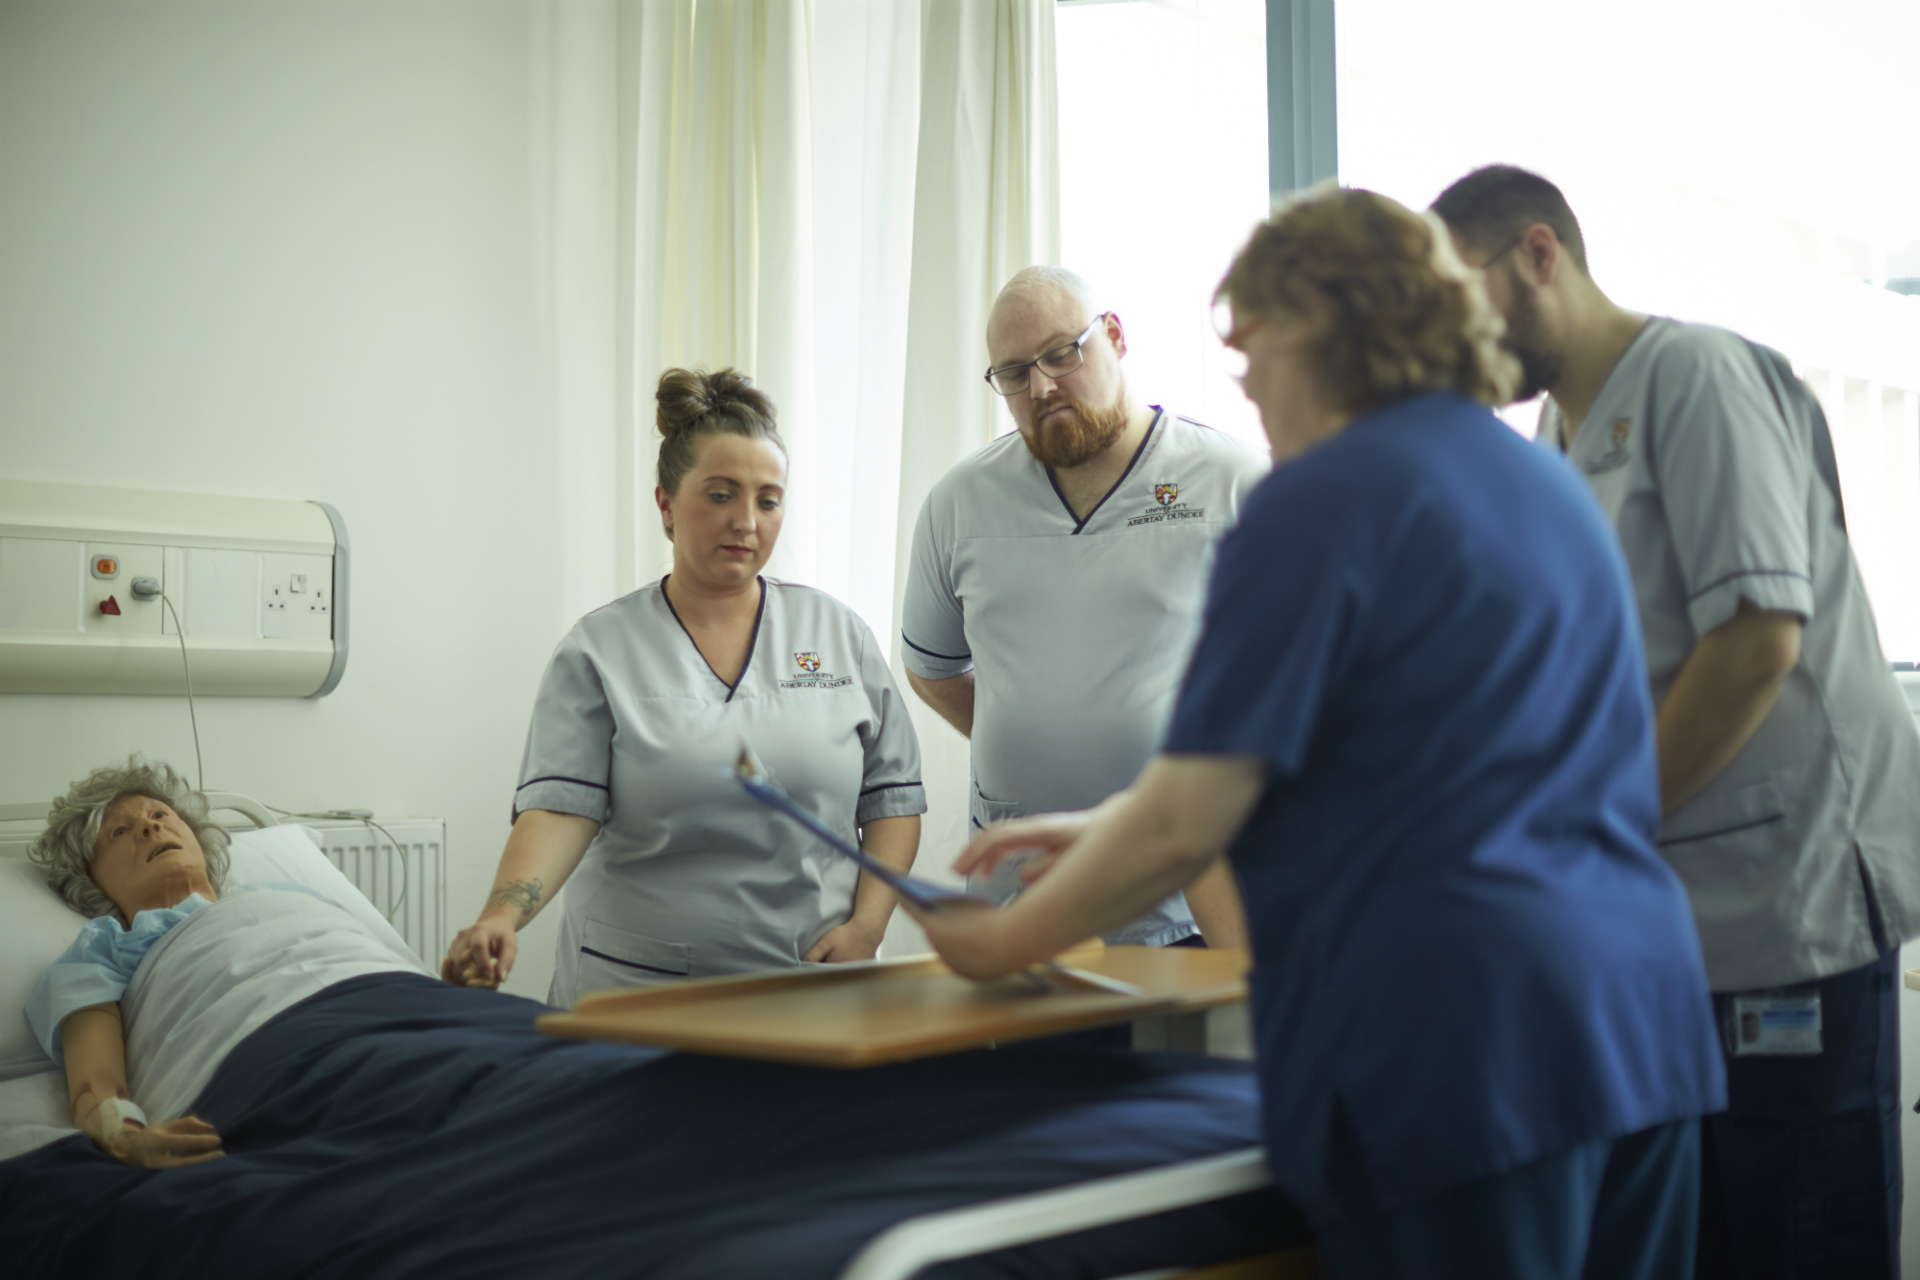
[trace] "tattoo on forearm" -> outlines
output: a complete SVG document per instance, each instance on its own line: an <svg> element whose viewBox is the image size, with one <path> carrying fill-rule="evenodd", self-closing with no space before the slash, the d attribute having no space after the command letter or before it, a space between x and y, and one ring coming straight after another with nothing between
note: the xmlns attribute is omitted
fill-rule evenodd
<svg viewBox="0 0 1920 1280"><path fill-rule="evenodd" d="M527 880L516 880L494 889L488 897L487 906L512 905L518 908L523 920L530 918L542 896L544 882L540 877Z"/></svg>

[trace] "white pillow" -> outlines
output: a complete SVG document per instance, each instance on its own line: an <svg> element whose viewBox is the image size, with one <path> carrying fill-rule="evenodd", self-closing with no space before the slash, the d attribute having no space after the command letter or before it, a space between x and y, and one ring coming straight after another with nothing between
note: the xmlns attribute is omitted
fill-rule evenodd
<svg viewBox="0 0 1920 1280"><path fill-rule="evenodd" d="M66 905L47 885L40 870L22 856L0 856L0 1082L48 1071L53 1066L32 1034L24 1012L27 1000L44 971L73 943L87 919Z"/></svg>
<svg viewBox="0 0 1920 1280"><path fill-rule="evenodd" d="M231 863L227 884L267 882L295 883L309 888L348 911L375 936L403 958L426 972L426 967L369 900L334 866L321 849L317 832L298 824L285 824L233 834L230 846Z"/></svg>
<svg viewBox="0 0 1920 1280"><path fill-rule="evenodd" d="M0 1083L47 1071L52 1065L32 1034L24 1012L26 1001L43 973L75 939L87 919L67 906L46 884L41 871L22 856L0 856ZM312 889L349 912L401 958L430 973L381 914L323 854L315 832L295 824L233 834L228 885L270 881L294 883Z"/></svg>

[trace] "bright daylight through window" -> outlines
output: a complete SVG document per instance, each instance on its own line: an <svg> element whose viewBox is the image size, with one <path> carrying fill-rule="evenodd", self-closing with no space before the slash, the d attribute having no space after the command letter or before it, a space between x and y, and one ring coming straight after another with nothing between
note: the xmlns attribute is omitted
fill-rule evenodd
<svg viewBox="0 0 1920 1280"><path fill-rule="evenodd" d="M1140 0L1124 3L1082 1L1058 5L1056 22L1063 264L1088 277L1099 295L1099 306L1119 314L1129 340L1126 376L1147 400L1266 447L1257 413L1231 378L1210 318L1212 293L1237 250L1268 211L1265 0Z"/></svg>
<svg viewBox="0 0 1920 1280"><path fill-rule="evenodd" d="M1920 119L1909 63L1920 44L1920 5L1903 0L1843 0L1815 6L1756 0L1338 0L1336 39L1340 178L1423 208L1452 180L1487 162L1519 163L1557 182L1582 220L1596 281L1626 308L1727 327L1784 351L1823 402L1832 425L1851 534L1890 659L1920 662L1920 166L1909 160ZM1128 327L1130 377L1143 392L1209 424L1261 443L1258 417L1229 378L1207 315L1210 295L1234 251L1267 209L1264 0L1070 0L1057 8L1063 261L1089 277ZM1530 434L1537 411L1520 406L1506 416Z"/></svg>
<svg viewBox="0 0 1920 1280"><path fill-rule="evenodd" d="M1616 303L1633 310L1724 326L1785 352L1822 401L1832 427L1850 533L1890 660L1920 661L1920 295L1920 167L1912 163L1920 116L1910 65L1920 42L1920 4L1856 0L1810 5L1751 0L1620 0L1549 3L1509 0L1338 0L1336 33L1340 178L1420 208L1469 169L1499 161L1534 169L1560 185L1581 221L1594 278ZM1531 433L1534 413L1509 415Z"/></svg>

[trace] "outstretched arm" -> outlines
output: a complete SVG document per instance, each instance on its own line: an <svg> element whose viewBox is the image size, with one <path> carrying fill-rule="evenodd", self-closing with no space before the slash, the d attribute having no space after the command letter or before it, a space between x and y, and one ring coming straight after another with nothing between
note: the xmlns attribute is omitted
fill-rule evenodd
<svg viewBox="0 0 1920 1280"><path fill-rule="evenodd" d="M221 1139L213 1126L191 1115L160 1124L148 1125L118 1116L118 1108L101 1105L110 1100L127 1100L124 1029L118 1003L105 1003L78 1009L62 1020L60 1035L74 1124L88 1134L98 1146L121 1161L144 1168L163 1169L197 1163L222 1156Z"/></svg>
<svg viewBox="0 0 1920 1280"><path fill-rule="evenodd" d="M558 892L577 867L600 826L593 820L575 815L532 809L519 813L504 850L491 892L474 925L457 933L440 972L444 980L461 985L497 988L510 974L517 951L517 932L533 919Z"/></svg>
<svg viewBox="0 0 1920 1280"><path fill-rule="evenodd" d="M981 980L994 978L1055 955L1080 941L1118 927L1193 880L1220 857L1252 813L1266 786L1266 766L1256 757L1165 755L1153 759L1132 787L1083 815L1043 815L996 826L975 839L955 866L959 872L987 874L1010 853L1036 847L1053 856L1044 875L1003 910L959 909L926 912L908 905L941 956L958 973Z"/></svg>

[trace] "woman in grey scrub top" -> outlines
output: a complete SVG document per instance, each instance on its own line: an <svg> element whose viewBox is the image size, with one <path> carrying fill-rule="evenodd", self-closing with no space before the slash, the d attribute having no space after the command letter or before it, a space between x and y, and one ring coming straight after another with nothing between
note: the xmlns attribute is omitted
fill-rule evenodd
<svg viewBox="0 0 1920 1280"><path fill-rule="evenodd" d="M539 689L514 805L514 823L489 897L476 923L456 936L442 976L467 985L498 986L513 968L517 933L568 883L550 1002L568 1007L589 990L874 956L894 904L890 891L797 825L774 818L738 790L728 767L747 741L775 781L817 817L888 865L906 871L914 861L925 804L916 739L907 712L869 630L851 610L823 592L759 576L782 527L787 458L768 399L732 369L705 375L675 368L662 376L656 395L660 445L656 499L674 555L670 575L584 617L560 644Z"/></svg>

